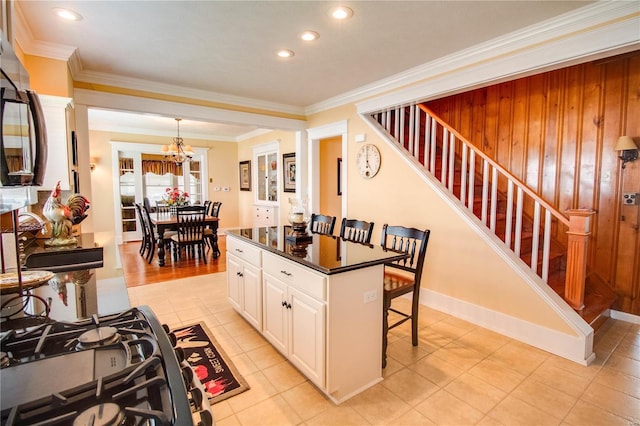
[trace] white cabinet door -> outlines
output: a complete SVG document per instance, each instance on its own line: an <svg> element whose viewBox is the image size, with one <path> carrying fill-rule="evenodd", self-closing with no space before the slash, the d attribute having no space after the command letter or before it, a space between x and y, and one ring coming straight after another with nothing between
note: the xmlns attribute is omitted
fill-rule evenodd
<svg viewBox="0 0 640 426"><path fill-rule="evenodd" d="M289 312L289 360L293 364L316 385L323 388L325 384L325 304L289 286L288 291L290 307Z"/></svg>
<svg viewBox="0 0 640 426"><path fill-rule="evenodd" d="M241 312L242 301L241 282L241 276L243 268L243 262L227 252L227 272L228 294L228 298L230 303L237 311Z"/></svg>
<svg viewBox="0 0 640 426"><path fill-rule="evenodd" d="M227 252L227 268L228 298L231 305L252 325L260 332L262 329L262 295L261 270L254 266Z"/></svg>
<svg viewBox="0 0 640 426"><path fill-rule="evenodd" d="M284 304L287 303L287 285L267 274L264 274L263 285L263 334L266 339L270 341L272 345L284 355L287 356L288 336L288 310Z"/></svg>
<svg viewBox="0 0 640 426"><path fill-rule="evenodd" d="M265 273L263 279L263 334L273 346L288 358L290 362L294 365L317 386L324 387L325 381L325 304L299 291L280 280Z"/></svg>
<svg viewBox="0 0 640 426"><path fill-rule="evenodd" d="M243 306L242 311L247 321L255 327L258 331L262 331L262 296L261 273L260 269L252 265L245 263L242 272L242 280Z"/></svg>

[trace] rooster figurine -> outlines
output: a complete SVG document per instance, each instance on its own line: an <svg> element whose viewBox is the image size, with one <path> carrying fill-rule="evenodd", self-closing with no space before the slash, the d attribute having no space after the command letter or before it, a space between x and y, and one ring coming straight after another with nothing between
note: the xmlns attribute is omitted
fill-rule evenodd
<svg viewBox="0 0 640 426"><path fill-rule="evenodd" d="M43 214L51 223L51 238L44 243L48 246L62 246L76 243L77 241L72 235L72 226L80 223L88 216L84 213L90 208L90 201L80 194L73 194L68 199L66 205L61 202L60 197L60 182L58 181L55 188L43 206Z"/></svg>

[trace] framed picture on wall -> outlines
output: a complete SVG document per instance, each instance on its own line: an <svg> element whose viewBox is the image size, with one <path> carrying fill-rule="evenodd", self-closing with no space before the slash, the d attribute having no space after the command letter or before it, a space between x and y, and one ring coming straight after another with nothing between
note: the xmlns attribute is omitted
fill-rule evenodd
<svg viewBox="0 0 640 426"><path fill-rule="evenodd" d="M239 163L239 171L240 191L251 191L251 163L250 159Z"/></svg>
<svg viewBox="0 0 640 426"><path fill-rule="evenodd" d="M296 188L296 168L295 153L290 153L286 154L283 154L283 192L295 192Z"/></svg>

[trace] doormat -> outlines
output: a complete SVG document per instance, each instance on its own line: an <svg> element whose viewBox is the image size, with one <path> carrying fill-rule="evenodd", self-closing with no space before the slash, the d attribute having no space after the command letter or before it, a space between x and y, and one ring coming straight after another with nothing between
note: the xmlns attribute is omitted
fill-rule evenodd
<svg viewBox="0 0 640 426"><path fill-rule="evenodd" d="M245 379L238 372L235 367L203 322L177 328L172 330L177 340L177 345L183 349L185 357L202 383L211 404L214 404L250 389Z"/></svg>

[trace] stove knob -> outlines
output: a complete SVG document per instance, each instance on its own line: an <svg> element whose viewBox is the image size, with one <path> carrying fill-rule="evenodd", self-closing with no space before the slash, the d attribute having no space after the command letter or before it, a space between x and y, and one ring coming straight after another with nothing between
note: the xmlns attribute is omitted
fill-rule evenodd
<svg viewBox="0 0 640 426"><path fill-rule="evenodd" d="M173 347L175 348L177 344L177 339L174 333L170 332L169 334L168 332L168 336L172 346Z"/></svg>
<svg viewBox="0 0 640 426"><path fill-rule="evenodd" d="M208 410L202 410L199 412L201 420L202 421L198 422L198 426L213 426L213 417L212 413Z"/></svg>
<svg viewBox="0 0 640 426"><path fill-rule="evenodd" d="M190 402L192 402L195 409L194 411L197 410L201 409L203 406L203 400L204 396L199 388L195 387L189 389L190 397Z"/></svg>
<svg viewBox="0 0 640 426"><path fill-rule="evenodd" d="M181 363L185 360L185 356L183 348L179 347L175 347L174 349L178 362Z"/></svg>
<svg viewBox="0 0 640 426"><path fill-rule="evenodd" d="M170 329L168 325L166 324L162 324L162 327L167 334L171 333L170 332Z"/></svg>
<svg viewBox="0 0 640 426"><path fill-rule="evenodd" d="M185 366L183 367L182 368L182 374L185 385L187 389L191 386L192 380L193 382L194 373L191 367L189 366Z"/></svg>

